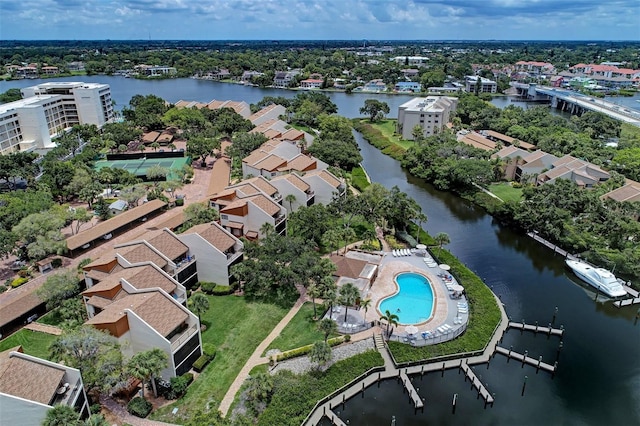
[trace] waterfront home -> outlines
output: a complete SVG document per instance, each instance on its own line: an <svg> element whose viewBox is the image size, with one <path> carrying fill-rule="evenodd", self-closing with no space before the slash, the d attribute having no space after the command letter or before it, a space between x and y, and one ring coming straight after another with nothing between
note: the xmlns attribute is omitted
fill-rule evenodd
<svg viewBox="0 0 640 426"><path fill-rule="evenodd" d="M318 89L322 86L323 80L321 79L307 79L300 81L300 87L306 89Z"/></svg>
<svg viewBox="0 0 640 426"><path fill-rule="evenodd" d="M417 82L414 82L407 81L403 82L399 82L395 84L394 89L395 91L400 92L411 92L416 93L421 91L421 84Z"/></svg>
<svg viewBox="0 0 640 426"><path fill-rule="evenodd" d="M310 185L306 182L296 173L289 173L271 179L270 184L277 188L279 195L280 193L284 202L285 202L289 212L294 212L303 206L308 207L314 204L315 200L315 194Z"/></svg>
<svg viewBox="0 0 640 426"><path fill-rule="evenodd" d="M497 93L497 84L495 81L479 76L465 76L465 88L466 92L471 93L476 93L476 86L479 85L478 92L481 93Z"/></svg>
<svg viewBox="0 0 640 426"><path fill-rule="evenodd" d="M278 88L286 88L290 87L293 83L295 78L301 72L298 70L294 70L290 71L276 71L273 82L273 87Z"/></svg>
<svg viewBox="0 0 640 426"><path fill-rule="evenodd" d="M314 195L314 202L328 205L336 197L341 197L345 195L347 187L345 183L326 169L320 169L307 172L300 176L302 180L310 186L310 188Z"/></svg>
<svg viewBox="0 0 640 426"><path fill-rule="evenodd" d="M397 132L406 140L413 140L413 130L418 125L423 131L424 136L430 136L442 131L442 130L450 120L451 113L455 111L457 105L458 99L453 97L444 97L431 96L427 97L418 97L406 102L398 107L398 111Z"/></svg>
<svg viewBox="0 0 640 426"><path fill-rule="evenodd" d="M385 83L384 83L382 79L375 79L370 81L363 86L361 90L364 92L375 92L373 93L385 92L387 91L387 87Z"/></svg>
<svg viewBox="0 0 640 426"><path fill-rule="evenodd" d="M63 405L73 408L77 413L78 419L86 419L90 415L88 399L85 390L80 370L22 353L22 348L19 346L0 353L0 423L7 425L38 425L42 424L49 410L58 405Z"/></svg>
<svg viewBox="0 0 640 426"><path fill-rule="evenodd" d="M183 233L179 235L180 240L190 247L190 251L195 255L197 264L199 282L213 282L222 285L229 285L233 282L230 272L231 266L240 263L243 258L243 250L244 246L242 242L216 222L202 224L192 227Z"/></svg>
<svg viewBox="0 0 640 426"><path fill-rule="evenodd" d="M268 121L280 119L280 117L286 114L286 109L284 106L277 104L271 104L252 114L248 118L254 126L258 126Z"/></svg>

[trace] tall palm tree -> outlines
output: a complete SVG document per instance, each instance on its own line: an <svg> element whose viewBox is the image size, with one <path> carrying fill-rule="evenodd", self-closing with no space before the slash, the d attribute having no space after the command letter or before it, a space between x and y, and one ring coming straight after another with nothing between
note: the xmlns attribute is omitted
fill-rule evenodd
<svg viewBox="0 0 640 426"><path fill-rule="evenodd" d="M398 324L399 317L395 314L393 314L388 310L386 310L384 315L380 317L380 320L385 321L387 322L386 333L388 337L389 335L389 329L391 325L395 326L399 325Z"/></svg>
<svg viewBox="0 0 640 426"><path fill-rule="evenodd" d="M131 376L142 381L143 393L144 398L145 381L150 380L155 397L157 397L157 391L154 378L156 376L168 365L166 353L157 347L153 349L137 353L128 361L126 369Z"/></svg>
<svg viewBox="0 0 640 426"><path fill-rule="evenodd" d="M313 314L314 321L317 317L316 306L315 299L321 295L321 289L318 284L312 282L307 288L307 294L312 298L312 302L314 311L314 316Z"/></svg>
<svg viewBox="0 0 640 426"><path fill-rule="evenodd" d="M417 232L416 239L417 243L421 242L419 240L419 239L421 228L422 223L427 222L428 218L424 213L420 212L419 214L418 212L416 219L418 222Z"/></svg>
<svg viewBox="0 0 640 426"><path fill-rule="evenodd" d="M288 202L289 204L289 212L292 212L292 203L296 201L296 196L293 194L289 194L285 196L284 200Z"/></svg>
<svg viewBox="0 0 640 426"><path fill-rule="evenodd" d="M327 342L329 335L337 331L337 324L332 319L328 318L323 318L318 324L318 330L321 331L324 335L324 341Z"/></svg>
<svg viewBox="0 0 640 426"><path fill-rule="evenodd" d="M317 363L319 368L323 367L326 364L331 361L332 355L332 351L330 346L328 343L321 341L314 343L309 356L311 362Z"/></svg>
<svg viewBox="0 0 640 426"><path fill-rule="evenodd" d="M447 244L450 243L450 239L447 233L441 232L434 237L434 239L440 248L442 248L442 246Z"/></svg>
<svg viewBox="0 0 640 426"><path fill-rule="evenodd" d="M372 300L369 298L365 299L360 301L360 306L365 312L363 323L366 322L366 315L369 307L371 307Z"/></svg>
<svg viewBox="0 0 640 426"><path fill-rule="evenodd" d="M340 299L341 303L345 305L345 318L344 320L346 323L347 319L348 307L354 305L356 301L360 296L360 291L354 284L350 283L345 283L340 289Z"/></svg>
<svg viewBox="0 0 640 426"><path fill-rule="evenodd" d="M208 298L203 293L197 292L192 295L189 299L188 304L191 311L198 315L199 322L201 323L201 314L202 314L209 310L210 306Z"/></svg>

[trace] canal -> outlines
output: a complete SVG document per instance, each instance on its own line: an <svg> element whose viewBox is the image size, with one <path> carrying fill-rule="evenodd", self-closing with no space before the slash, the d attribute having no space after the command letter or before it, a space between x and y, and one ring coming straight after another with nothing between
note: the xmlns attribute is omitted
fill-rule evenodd
<svg viewBox="0 0 640 426"><path fill-rule="evenodd" d="M594 294L566 270L562 259L524 235L499 225L481 209L451 194L435 190L432 186L408 175L395 160L383 155L357 135L364 165L372 180L390 188L396 185L419 203L429 219L425 227L431 234L446 232L452 241L447 248L487 283L501 299L511 320L547 325L559 307L554 326L563 325L566 330L560 355L558 374L552 379L550 375L497 356L489 366L476 366L476 374L496 397L494 407L486 408L456 370L413 379L425 403L424 413L415 414L402 387L392 381L366 391L363 398L357 397L335 410L352 425L389 425L394 417L396 425L530 425L553 424L584 425L640 425L640 325L634 321L637 308L616 309L610 302L593 302ZM230 99L256 103L265 96L294 96L298 92L256 88L189 79L148 81L105 76L62 78L66 81L100 82L109 84L118 108L126 105L134 94L155 94L173 103L181 99L205 102ZM520 352L527 350L531 357L543 356L543 361L553 364L558 355L559 338L535 336L513 330L507 333L502 345ZM374 97L389 103L391 116L397 116L397 107L411 96L331 93L330 97L338 106L340 115L356 117L365 100ZM0 93L16 86L20 88L55 79L0 82ZM622 104L637 108L636 98L615 98ZM456 412L452 414L451 404L454 394L458 394ZM493 103L504 108L506 100L498 97ZM525 375L527 379L525 394L521 396Z"/></svg>

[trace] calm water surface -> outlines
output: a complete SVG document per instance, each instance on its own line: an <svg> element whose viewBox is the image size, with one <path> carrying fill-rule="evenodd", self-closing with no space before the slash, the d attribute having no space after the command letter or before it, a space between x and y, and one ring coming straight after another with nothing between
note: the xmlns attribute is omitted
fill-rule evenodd
<svg viewBox="0 0 640 426"><path fill-rule="evenodd" d="M395 160L383 155L357 135L366 168L373 181L390 188L395 185L418 201L429 219L425 227L431 234L447 232L452 242L447 247L482 278L500 296L511 319L543 324L550 323L556 306L558 310L555 325L566 327L558 374L553 379L546 373L535 374L535 369L497 356L487 371L486 366L476 366L476 373L496 397L495 407L484 409L483 404L456 371L415 378L415 384L425 401L425 412L414 415L407 396L396 382L388 382L367 391L364 398L357 397L347 403L344 410L337 409L343 419L353 425L390 425L394 415L398 425L640 425L640 325L633 321L638 308L615 309L610 302L593 302L593 294L566 270L562 259L527 237L500 226L479 208L450 194L441 192L406 173ZM94 76L59 79L69 81L100 82L110 84L113 98L120 109L135 94L155 94L171 102L182 99L207 102L213 99L238 100L254 103L266 96L295 96L296 92L248 87L189 79L146 81L118 77ZM559 338L508 331L502 345L536 357L542 355L545 362L554 363L557 354ZM332 93L331 98L338 105L340 114L355 118L365 99L376 97L390 104L391 116L397 115L397 106L411 97L404 96ZM46 80L0 81L0 93L12 87L26 87ZM613 98L615 102L638 109L636 98ZM456 414L450 413L453 394L458 394ZM527 378L525 397L520 396L525 374ZM503 107L506 99L498 98L493 103Z"/></svg>

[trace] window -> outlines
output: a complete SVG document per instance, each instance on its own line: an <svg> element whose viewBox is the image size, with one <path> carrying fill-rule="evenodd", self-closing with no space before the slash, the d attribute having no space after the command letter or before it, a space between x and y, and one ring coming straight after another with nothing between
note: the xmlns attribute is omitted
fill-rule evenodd
<svg viewBox="0 0 640 426"><path fill-rule="evenodd" d="M221 219L226 220L230 219L228 217L228 216L229 215L221 215Z"/></svg>

